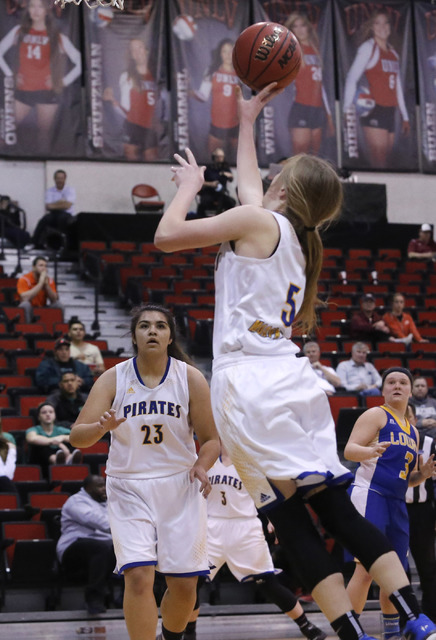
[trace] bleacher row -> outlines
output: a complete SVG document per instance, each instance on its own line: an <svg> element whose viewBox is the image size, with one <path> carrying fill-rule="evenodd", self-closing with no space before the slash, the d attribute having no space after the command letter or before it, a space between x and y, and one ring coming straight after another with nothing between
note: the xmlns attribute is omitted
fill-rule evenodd
<svg viewBox="0 0 436 640"><path fill-rule="evenodd" d="M314 337L320 344L324 360L336 368L339 360L349 356L351 345L349 330L352 314L359 309L359 300L363 293L373 293L377 309L382 313L389 308L390 297L397 291L405 296L407 311L412 315L422 335L431 340L430 344L412 345L412 352L405 351L404 346L393 343L372 344L370 359L379 359L393 353L395 358L416 372L428 371L435 368L431 361L436 339L436 262L404 259L399 249L380 249L375 252L369 249L349 249L325 248L322 272L319 281L320 297L327 302L327 307L319 310L319 325ZM81 245L80 260L82 273L95 272L96 264L100 275L102 292L117 296L121 304L129 307L147 301L164 303L174 312L179 328L187 339L191 352L195 355L210 357L212 328L214 312L214 294L213 271L217 247L167 254L163 254L150 243L112 242L110 246L103 242L88 242ZM296 336L295 340L301 347L308 336ZM386 369L387 363L379 362L375 365ZM430 386L434 386L435 380L430 380Z"/></svg>

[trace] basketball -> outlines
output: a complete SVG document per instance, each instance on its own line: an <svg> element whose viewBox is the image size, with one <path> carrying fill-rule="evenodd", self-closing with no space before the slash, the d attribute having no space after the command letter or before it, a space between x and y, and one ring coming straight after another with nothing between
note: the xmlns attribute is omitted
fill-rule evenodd
<svg viewBox="0 0 436 640"><path fill-rule="evenodd" d="M246 28L238 37L233 48L233 65L236 73L243 83L254 90L259 91L271 82L277 82L280 89L289 85L296 77L300 68L302 60L301 48L295 35L281 24L269 22L260 22Z"/></svg>

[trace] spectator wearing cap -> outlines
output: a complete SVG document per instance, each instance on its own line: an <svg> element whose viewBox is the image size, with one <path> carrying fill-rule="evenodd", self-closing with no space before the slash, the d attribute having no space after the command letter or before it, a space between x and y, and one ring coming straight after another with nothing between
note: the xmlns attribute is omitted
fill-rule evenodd
<svg viewBox="0 0 436 640"><path fill-rule="evenodd" d="M436 243L432 236L432 228L430 224L426 223L421 225L418 238L411 240L408 245L408 259L429 259L436 260Z"/></svg>
<svg viewBox="0 0 436 640"><path fill-rule="evenodd" d="M348 391L358 392L360 396L377 395L381 395L382 378L372 363L367 362L368 346L362 342L357 342L352 346L351 359L340 362L336 370L336 372L340 378L343 387Z"/></svg>
<svg viewBox="0 0 436 640"><path fill-rule="evenodd" d="M19 307L24 309L26 322L29 323L33 321L34 313L34 309L49 306L64 309L59 300L54 280L49 277L47 270L47 260L42 256L36 256L32 262L32 271L21 276L17 282L17 292L19 299Z"/></svg>
<svg viewBox="0 0 436 640"><path fill-rule="evenodd" d="M351 320L350 334L353 339L362 340L369 340L376 341L388 338L390 332L389 328L379 314L375 310L376 303L373 294L367 293L360 298L360 310L354 313Z"/></svg>
<svg viewBox="0 0 436 640"><path fill-rule="evenodd" d="M55 341L53 357L46 357L39 365L35 373L35 382L38 389L43 393L48 393L58 389L62 378L63 373L72 372L78 376L80 390L88 393L92 386L94 378L89 367L78 360L72 359L70 351L70 341L66 338L60 338Z"/></svg>
<svg viewBox="0 0 436 640"><path fill-rule="evenodd" d="M402 342L408 346L414 340L421 343L426 343L430 341L423 338L419 332L413 320L412 316L404 311L405 301L404 296L400 293L395 293L392 298L391 305L391 311L387 312L383 315L383 319L390 331L390 335L389 340L393 342Z"/></svg>
<svg viewBox="0 0 436 640"><path fill-rule="evenodd" d="M304 344L303 351L304 355L308 357L309 361L314 372L317 376L319 386L324 390L327 395L332 395L336 392L336 388L341 386L341 380L333 368L325 365L320 362L320 358L321 352L318 343L310 341Z"/></svg>

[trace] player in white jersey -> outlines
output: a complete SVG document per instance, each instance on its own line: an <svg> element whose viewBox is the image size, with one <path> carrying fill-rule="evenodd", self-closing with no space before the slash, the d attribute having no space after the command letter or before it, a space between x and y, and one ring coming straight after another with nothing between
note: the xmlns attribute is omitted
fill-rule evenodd
<svg viewBox="0 0 436 640"><path fill-rule="evenodd" d="M232 573L239 582L255 581L262 593L292 619L297 623L303 635L310 640L325 640L326 634L308 620L301 605L295 595L279 581L274 565L258 514L252 499L243 485L238 473L223 445L220 457L209 471L209 478L212 488L207 501L208 525L208 555L212 568L208 580L213 580L222 566L226 563ZM196 623L199 613L199 601L185 632L184 640L196 640Z"/></svg>
<svg viewBox="0 0 436 640"><path fill-rule="evenodd" d="M211 488L206 472L219 455L219 442L213 419L208 385L200 371L187 362L188 358L177 344L174 319L169 311L159 305L148 304L132 311L131 333L135 357L119 364L102 374L95 383L70 435L79 448L91 446L107 432L111 431L111 444L106 472L109 516L117 563L116 571L125 576L124 612L130 640L155 640L158 613L153 592L155 567L166 576L167 588L161 603L162 637L168 640L180 640L195 603L197 576L208 575L206 498ZM200 446L197 457L193 437L194 431Z"/></svg>
<svg viewBox="0 0 436 640"><path fill-rule="evenodd" d="M263 197L261 176L257 166L254 132L256 119L266 103L279 92L273 82L256 96L246 102L239 89L238 194L242 205L213 218L186 220L191 203L203 182L204 167L199 167L191 151L186 149L187 160L176 154L178 165L173 172L178 191L160 221L154 240L157 247L167 252L222 243L216 262L216 306L214 328L214 360L211 391L214 415L219 433L244 484L258 508L266 508L281 545L289 554L293 572L310 592L342 640L359 640L364 633L352 609L340 569L327 551L308 513L304 500L313 508L324 528L357 558L388 594L400 611L404 632L410 639L421 640L429 636L436 640L436 626L422 614L402 565L386 537L356 511L345 489L352 476L340 463L336 449L335 428L325 393L319 387L309 362L296 356L297 347L291 342L292 325L298 325L306 333L314 328L318 280L322 264L323 246L318 230L339 213L342 201L342 186L333 167L317 157L302 154L288 160Z"/></svg>

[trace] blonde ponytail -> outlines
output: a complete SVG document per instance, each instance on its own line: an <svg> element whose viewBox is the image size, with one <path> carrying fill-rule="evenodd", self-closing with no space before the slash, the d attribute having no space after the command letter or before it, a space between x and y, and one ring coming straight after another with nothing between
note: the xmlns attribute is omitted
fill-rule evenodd
<svg viewBox="0 0 436 640"><path fill-rule="evenodd" d="M294 327L304 333L310 332L316 325L316 307L323 304L318 297L318 289L317 285L322 266L323 256L323 246L319 231L339 215L341 209L343 197L342 185L333 167L327 162L317 157L305 154L301 154L289 160L284 166L281 175L286 192L286 203L284 213L293 226L302 247L306 260L306 287L303 303L295 319Z"/></svg>

